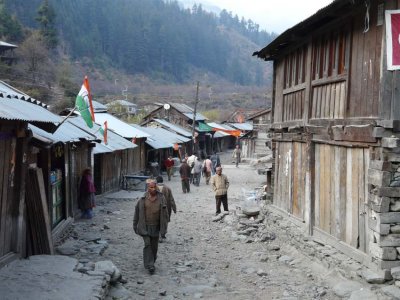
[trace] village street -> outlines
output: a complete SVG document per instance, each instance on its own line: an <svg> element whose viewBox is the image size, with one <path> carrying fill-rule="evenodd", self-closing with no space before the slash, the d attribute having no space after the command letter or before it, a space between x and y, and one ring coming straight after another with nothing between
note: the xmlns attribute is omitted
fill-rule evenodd
<svg viewBox="0 0 400 300"><path fill-rule="evenodd" d="M358 278L356 273L361 266L334 250L300 237L309 255L305 255L295 247L295 236L285 234L290 227L284 219L270 213L265 216L268 220L261 222L254 221L253 231L242 225L253 220L243 220L240 225L236 216L236 209L241 203L242 187L248 190L262 187L264 176L258 175L256 170L248 165L241 165L237 169L231 162L228 154L222 157L223 171L230 179L230 188L228 193L230 214L219 222L213 222L215 215L215 198L210 186L205 185L203 177L199 187L191 186L190 194L183 194L180 185L180 180L177 174L169 182L164 178L173 191L178 209L177 214L172 216L166 242L160 244L155 274L150 276L144 268L142 261L143 240L132 231L132 220L136 199L132 199L132 195L139 196L144 192L130 192L122 191L114 194L98 197L95 217L91 220L77 220L70 236L80 239L89 235L106 242L108 246L101 256L81 249L75 256L84 264L89 261L110 260L119 268L123 279L109 292L109 299L298 299L342 299L338 295L353 299L389 299L373 286ZM347 269L340 268L340 264L345 265Z"/></svg>

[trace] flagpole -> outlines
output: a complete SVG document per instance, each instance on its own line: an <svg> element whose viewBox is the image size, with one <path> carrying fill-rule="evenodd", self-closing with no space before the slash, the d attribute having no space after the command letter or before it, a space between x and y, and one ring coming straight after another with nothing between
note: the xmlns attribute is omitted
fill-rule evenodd
<svg viewBox="0 0 400 300"><path fill-rule="evenodd" d="M57 125L55 131L53 133L58 130L59 127L68 119L77 108L76 105L71 111L66 117L67 118L63 118L65 119Z"/></svg>

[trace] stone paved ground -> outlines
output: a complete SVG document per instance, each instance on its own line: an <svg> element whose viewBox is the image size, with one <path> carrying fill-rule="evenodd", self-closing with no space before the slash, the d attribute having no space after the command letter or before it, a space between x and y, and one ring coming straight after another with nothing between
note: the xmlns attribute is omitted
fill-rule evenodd
<svg viewBox="0 0 400 300"><path fill-rule="evenodd" d="M354 273L346 275L347 271L335 267L335 260L325 260L324 257L332 256L348 265L354 263L335 251L325 247L311 251L299 251L298 242L288 222L270 212L266 214L264 221L250 220L251 226L245 222L239 223L237 208L242 204L242 189L251 190L262 186L264 178L248 165L241 165L237 169L232 164L228 155L222 155L223 172L228 175L231 185L229 192L230 215L217 222L213 222L215 210L215 201L210 186L205 185L203 178L199 188L192 186L190 194L183 194L180 187L180 180L176 175L170 182L166 181L173 191L178 209L177 214L172 216L166 242L160 245L155 275L149 275L144 268L142 262L143 239L132 232L132 220L134 208L137 198L143 193L122 191L118 193L98 197L94 220L76 220L69 242L75 250L70 253L85 265L88 261L111 260L121 271L123 279L111 292L109 299L282 299L339 299L343 298L360 299L393 299L381 293L380 286L368 284L354 275L360 266L355 263ZM90 247L81 241L84 236L86 240L102 239ZM318 247L304 238L303 248Z"/></svg>

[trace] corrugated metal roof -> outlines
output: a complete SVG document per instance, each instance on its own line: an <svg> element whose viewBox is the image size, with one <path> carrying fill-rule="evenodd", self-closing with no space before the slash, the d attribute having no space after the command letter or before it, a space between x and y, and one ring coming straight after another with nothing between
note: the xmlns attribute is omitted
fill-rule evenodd
<svg viewBox="0 0 400 300"><path fill-rule="evenodd" d="M150 135L134 127L129 124L124 122L108 113L95 113L95 120L97 124L104 124L105 121L107 121L108 127L110 129L121 136L131 139L136 137L137 138L142 138L147 137Z"/></svg>
<svg viewBox="0 0 400 300"><path fill-rule="evenodd" d="M95 154L100 153L112 152L117 150L121 150L133 148L138 147L130 141L119 135L109 129L107 132L107 140L109 144L105 145L103 139L103 135L99 132L100 126L97 124L93 124L93 128L89 128L81 117L74 117L69 119L69 121L76 126L90 132L91 133L96 135L97 139L102 141L101 143L97 143L94 152Z"/></svg>
<svg viewBox="0 0 400 300"><path fill-rule="evenodd" d="M220 124L215 122L211 122L209 123L205 123L211 127L227 130L236 130L235 128L231 127L226 124Z"/></svg>
<svg viewBox="0 0 400 300"><path fill-rule="evenodd" d="M214 135L214 138L220 138L228 136L232 136L231 135L222 131L216 131Z"/></svg>
<svg viewBox="0 0 400 300"><path fill-rule="evenodd" d="M61 142L65 143L70 142L78 142L83 139L89 141L93 141L97 139L96 136L78 128L72 124L67 121L60 125L54 133L49 133L31 124L27 126L32 130L34 137L43 137L50 140L54 143Z"/></svg>
<svg viewBox="0 0 400 300"><path fill-rule="evenodd" d="M194 109L189 106L185 104L179 103L172 103L171 106L172 106L177 110L183 114L190 119L193 120ZM202 113L196 112L196 113L196 121L202 121L208 119L201 114Z"/></svg>
<svg viewBox="0 0 400 300"><path fill-rule="evenodd" d="M107 112L107 106L97 101L92 101L94 112Z"/></svg>
<svg viewBox="0 0 400 300"><path fill-rule="evenodd" d="M158 123L172 131L186 137L192 137L192 133L188 131L179 125L173 124L165 120L159 119L154 119L154 121Z"/></svg>
<svg viewBox="0 0 400 300"><path fill-rule="evenodd" d="M43 107L17 98L9 97L4 97L4 94L0 94L0 119L13 120L17 120L29 122L57 123L59 123L62 121L61 117L49 111Z"/></svg>
<svg viewBox="0 0 400 300"><path fill-rule="evenodd" d="M0 46L3 47L17 48L19 46L17 46L13 44L8 43L1 41L0 42Z"/></svg>
<svg viewBox="0 0 400 300"><path fill-rule="evenodd" d="M4 82L5 81L0 81L0 91L1 93L5 93L9 95L21 97L29 97L28 95L21 91Z"/></svg>
<svg viewBox="0 0 400 300"><path fill-rule="evenodd" d="M253 130L253 124L249 123L229 123L229 125L240 130L249 131Z"/></svg>
<svg viewBox="0 0 400 300"><path fill-rule="evenodd" d="M148 138L147 137L146 143L147 143L152 147L155 149L168 148L172 147L176 143L180 144L185 142L190 141L190 139L174 133L160 127L142 127L138 126L140 127L139 129L143 130L152 136ZM135 127L139 125L134 125Z"/></svg>

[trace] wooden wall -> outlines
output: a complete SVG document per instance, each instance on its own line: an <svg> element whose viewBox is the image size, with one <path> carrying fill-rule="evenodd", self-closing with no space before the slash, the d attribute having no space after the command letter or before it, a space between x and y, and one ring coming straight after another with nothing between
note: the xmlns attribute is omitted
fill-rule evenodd
<svg viewBox="0 0 400 300"><path fill-rule="evenodd" d="M346 82L344 81L321 85L316 86L312 88L311 108L310 117L312 119L342 119L345 117L346 101Z"/></svg>
<svg viewBox="0 0 400 300"><path fill-rule="evenodd" d="M286 211L303 220L304 220L305 206L305 199L306 151L306 144L298 142L278 142L276 145L275 168L274 200L274 204Z"/></svg>
<svg viewBox="0 0 400 300"><path fill-rule="evenodd" d="M349 92L347 117L376 117L379 115L380 87L382 42L384 37L384 25L377 25L377 10L378 2L383 3L383 1L371 1L369 30L364 34L365 10L360 11L356 17L352 21L351 52L351 58L349 82ZM394 1L387 1L388 3Z"/></svg>
<svg viewBox="0 0 400 300"><path fill-rule="evenodd" d="M315 174L314 193L315 197L314 201L315 205L314 210L314 226L342 241L366 253L368 246L367 221L368 219L366 214L368 197L367 178L369 162L369 148L353 148L324 144L315 144Z"/></svg>
<svg viewBox="0 0 400 300"><path fill-rule="evenodd" d="M16 203L14 201L14 188L13 190L14 183L16 151L16 138L12 127L0 123L0 134L1 132L0 141L0 258L10 252L14 251L12 243L12 229L16 224L16 218L13 219L13 210Z"/></svg>

